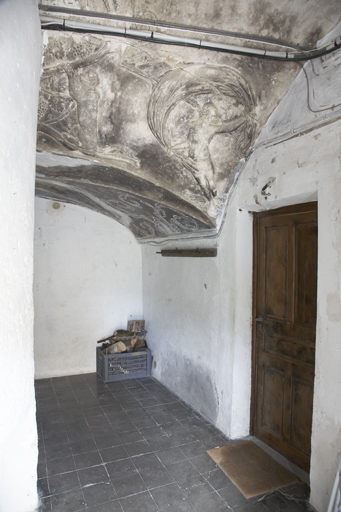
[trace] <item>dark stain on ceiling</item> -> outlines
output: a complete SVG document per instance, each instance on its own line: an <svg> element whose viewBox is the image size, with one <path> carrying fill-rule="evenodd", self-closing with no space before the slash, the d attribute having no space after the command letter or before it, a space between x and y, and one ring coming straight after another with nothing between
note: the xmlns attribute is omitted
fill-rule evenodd
<svg viewBox="0 0 341 512"><path fill-rule="evenodd" d="M44 55L38 119L36 192L38 196L84 206L109 216L126 226L141 241L178 237L211 235L218 232L226 205L245 162L261 130L301 68L296 62L283 62L177 46L156 45L150 42L98 35L46 31L44 35ZM277 38L291 43L314 47L317 39L336 26L337 1L326 2L323 6L311 1L288 2L283 6L265 0L230 2L167 2L163 0L150 2L129 1L120 3L113 0L78 0L70 3L73 8L181 23ZM46 5L59 5L56 1L47 1Z"/></svg>

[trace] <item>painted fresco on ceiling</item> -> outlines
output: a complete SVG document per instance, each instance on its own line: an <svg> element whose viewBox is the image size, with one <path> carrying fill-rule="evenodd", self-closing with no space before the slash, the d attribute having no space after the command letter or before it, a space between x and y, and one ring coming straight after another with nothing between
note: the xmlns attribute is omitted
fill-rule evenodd
<svg viewBox="0 0 341 512"><path fill-rule="evenodd" d="M255 139L286 85L284 79L285 69L279 70L274 63L258 64L258 80L248 61L188 49L166 48L148 43L79 35L49 33L47 45L45 49L38 118L37 150L107 165L112 175L116 170L125 173L128 181L133 176L150 184L149 194L135 189L142 205L146 198L159 202L151 193L152 184L180 199L182 205L188 204L201 215L188 216L188 225L200 219L206 230L214 228L234 184L242 161L246 159ZM268 79L264 72L272 73L274 86L268 86L269 97L265 106L258 102ZM79 172L79 181L84 189L96 184L97 179L94 174L89 182ZM290 64L287 82L297 73ZM170 206L179 209L179 202L174 201ZM275 95L274 91L277 83L282 84ZM58 179L67 181L67 172ZM187 215L184 210L178 210L180 214Z"/></svg>

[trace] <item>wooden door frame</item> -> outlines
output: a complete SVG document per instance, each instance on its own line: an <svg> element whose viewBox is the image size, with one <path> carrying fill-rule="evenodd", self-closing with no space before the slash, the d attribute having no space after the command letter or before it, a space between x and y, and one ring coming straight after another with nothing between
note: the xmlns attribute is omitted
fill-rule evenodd
<svg viewBox="0 0 341 512"><path fill-rule="evenodd" d="M256 345L256 324L255 320L256 314L256 291L258 283L258 278L256 270L258 267L258 253L256 243L257 220L258 218L287 213L302 213L306 211L310 211L314 209L318 210L318 204L317 200L312 202L302 203L299 204L286 206L275 209L267 210L260 212L254 212L253 219L253 257L252 280L252 340L251 363L251 392L250 415L250 434L254 435L255 431L256 409L256 392L257 370Z"/></svg>

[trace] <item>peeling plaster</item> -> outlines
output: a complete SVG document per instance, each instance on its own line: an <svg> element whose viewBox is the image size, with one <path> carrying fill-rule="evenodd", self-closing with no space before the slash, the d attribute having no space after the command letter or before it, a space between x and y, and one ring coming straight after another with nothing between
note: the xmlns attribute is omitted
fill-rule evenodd
<svg viewBox="0 0 341 512"><path fill-rule="evenodd" d="M84 159L73 158L66 156L58 155L46 152L37 152L36 159L36 165L45 168L61 166L70 167L78 167L84 165L89 165L89 161Z"/></svg>
<svg viewBox="0 0 341 512"><path fill-rule="evenodd" d="M148 227L137 225L133 217L126 225L141 240L209 233L213 234L217 231L237 177L245 164L253 143L263 124L298 71L296 64L282 64L201 52L188 48L164 47L137 41L128 43L123 39L65 34L49 34L44 61L44 72L41 82L37 147L41 155L37 157L39 185L36 192L40 194L42 179L41 167L45 168L44 197L64 200L110 214L112 210L109 198L98 196L104 208L98 209L95 202L83 201L81 191L94 197L99 193L100 178L96 174L99 165L105 165L113 180L109 185L116 210L121 210L115 198L122 188L117 188L116 174L125 176L123 188L132 198ZM56 162L66 170L57 179L70 184L68 168L79 169L73 195L70 187L68 196L60 197L48 185L48 175L55 174ZM166 218L168 206L176 207L171 223L179 224L177 214L181 220L177 229L162 228L161 217L148 207L150 199ZM81 174L86 159L93 170L91 180ZM172 194L172 205L163 203L162 197ZM260 104L259 99L265 89L267 93L266 101ZM138 187L131 184L137 179L144 185ZM112 217L119 221L122 217L116 213ZM271 75L277 79L270 82Z"/></svg>

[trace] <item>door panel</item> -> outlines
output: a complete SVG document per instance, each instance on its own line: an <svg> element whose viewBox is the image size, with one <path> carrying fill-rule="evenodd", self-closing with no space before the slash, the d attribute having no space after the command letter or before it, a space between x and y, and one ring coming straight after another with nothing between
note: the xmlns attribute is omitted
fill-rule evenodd
<svg viewBox="0 0 341 512"><path fill-rule="evenodd" d="M263 395L261 417L261 426L274 436L281 437L283 436L283 409L285 401L285 373L282 371L272 367L263 365L262 369L263 373L263 378L261 384L263 387ZM277 400L274 405L272 398L274 392L276 392Z"/></svg>
<svg viewBox="0 0 341 512"><path fill-rule="evenodd" d="M255 435L301 467L309 471L314 376L315 358L316 304L317 280L317 203L311 203L293 207L255 214L254 233L254 318L253 341L253 431Z"/></svg>
<svg viewBox="0 0 341 512"><path fill-rule="evenodd" d="M266 314L270 316L282 319L286 318L287 314L287 300L286 302L288 279L287 273L288 263L287 259L288 247L288 234L286 225L276 227L266 227L266 235L264 238L265 247L264 252L265 259L264 264L265 278L264 282L265 290L264 302L267 306L266 310Z"/></svg>
<svg viewBox="0 0 341 512"><path fill-rule="evenodd" d="M310 456L311 422L309 417L306 413L307 408L311 406L313 399L312 385L299 378L293 378L292 395L292 401L293 407L292 407L291 430L292 434L291 441L293 446L308 456Z"/></svg>
<svg viewBox="0 0 341 512"><path fill-rule="evenodd" d="M307 250L307 248L314 247L317 240L317 225L311 224L297 224L296 229L296 256L297 260L296 269L296 292L297 294L295 302L296 307L295 316L295 322L315 326L316 320L316 301L317 297L316 290L316 278L311 280L311 275L316 276L317 262L317 250Z"/></svg>

